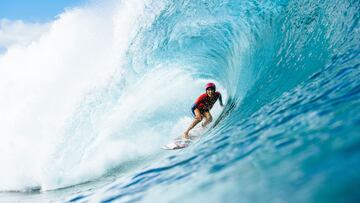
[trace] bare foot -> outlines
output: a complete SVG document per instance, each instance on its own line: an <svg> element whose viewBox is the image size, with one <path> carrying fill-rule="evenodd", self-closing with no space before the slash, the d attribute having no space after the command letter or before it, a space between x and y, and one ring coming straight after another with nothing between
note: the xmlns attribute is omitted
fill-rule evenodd
<svg viewBox="0 0 360 203"><path fill-rule="evenodd" d="M190 138L188 133L184 133L183 135L183 139L189 139Z"/></svg>

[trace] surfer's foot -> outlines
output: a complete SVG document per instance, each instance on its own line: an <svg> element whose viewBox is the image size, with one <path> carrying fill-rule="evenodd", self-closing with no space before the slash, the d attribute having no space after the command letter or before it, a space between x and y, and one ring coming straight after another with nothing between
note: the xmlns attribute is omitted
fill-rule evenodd
<svg viewBox="0 0 360 203"><path fill-rule="evenodd" d="M183 135L183 139L187 140L190 139L189 134L188 133L184 133Z"/></svg>

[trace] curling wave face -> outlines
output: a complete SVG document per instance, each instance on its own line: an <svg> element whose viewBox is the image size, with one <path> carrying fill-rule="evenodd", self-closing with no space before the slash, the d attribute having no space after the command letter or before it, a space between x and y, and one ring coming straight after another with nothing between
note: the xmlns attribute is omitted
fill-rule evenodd
<svg viewBox="0 0 360 203"><path fill-rule="evenodd" d="M2 130L5 143L16 143L14 148L5 149L0 158L9 164L0 174L11 174L0 186L2 190L20 190L28 187L39 186L46 190L68 186L110 175L122 176L105 188L70 197L74 201L87 199L128 201L135 200L188 201L214 200L219 202L250 201L289 201L302 202L351 201L357 199L356 191L348 190L359 182L359 134L359 40L359 2L335 0L325 2L317 0L295 1L242 1L236 0L190 1L186 0L168 1L117 1L116 6L83 8L63 14L48 33L38 42L28 47L10 49L0 59L6 88L1 89L1 96L10 95L1 106L2 110L11 102L24 96L24 85L33 93L26 96L28 103L19 102L6 111L12 120L3 119L3 123L10 122ZM179 135L190 120L189 108L207 81L215 81L225 96L226 108L214 107L215 122L199 142L182 151L169 154L159 151L159 146L171 137ZM30 62L36 74L30 76L32 82L21 82L11 86L9 76L24 81L28 76L19 73L24 69L10 57L22 58L24 54L31 56ZM69 37L60 53L58 49L49 55L62 57L55 62L42 59L44 51L52 50L58 39L63 39L63 30L67 31ZM95 35L78 34L76 25L85 24ZM77 40L75 53L67 55ZM88 45L96 36L96 43L89 49ZM20 164L25 170L13 169ZM40 153L41 160L34 159ZM43 140L40 144L33 140ZM14 182L16 176L20 182Z"/></svg>

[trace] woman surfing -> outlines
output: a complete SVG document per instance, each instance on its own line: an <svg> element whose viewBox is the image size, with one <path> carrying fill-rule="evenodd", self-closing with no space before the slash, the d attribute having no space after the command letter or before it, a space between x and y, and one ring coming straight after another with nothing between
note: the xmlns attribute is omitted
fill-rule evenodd
<svg viewBox="0 0 360 203"><path fill-rule="evenodd" d="M210 110L216 102L218 99L222 107L223 105L221 93L216 91L216 85L213 83L207 83L205 87L206 92L200 95L196 100L194 104L191 109L192 112L194 116L194 119L186 131L184 132L183 137L185 139L189 139L189 132L199 123L205 118L205 121L201 124L203 128L204 127L209 124L212 120L212 116L210 112Z"/></svg>

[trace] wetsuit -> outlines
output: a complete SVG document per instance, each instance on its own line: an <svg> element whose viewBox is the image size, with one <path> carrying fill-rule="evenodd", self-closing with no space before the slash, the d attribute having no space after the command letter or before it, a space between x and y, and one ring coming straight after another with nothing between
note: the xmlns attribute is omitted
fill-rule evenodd
<svg viewBox="0 0 360 203"><path fill-rule="evenodd" d="M206 93L203 94L198 97L195 102L191 109L193 115L195 116L195 112L194 111L196 108L199 109L200 113L203 114L204 112L208 112L213 106L217 100L218 98L222 103L222 98L220 93L216 91L214 97L210 98Z"/></svg>

